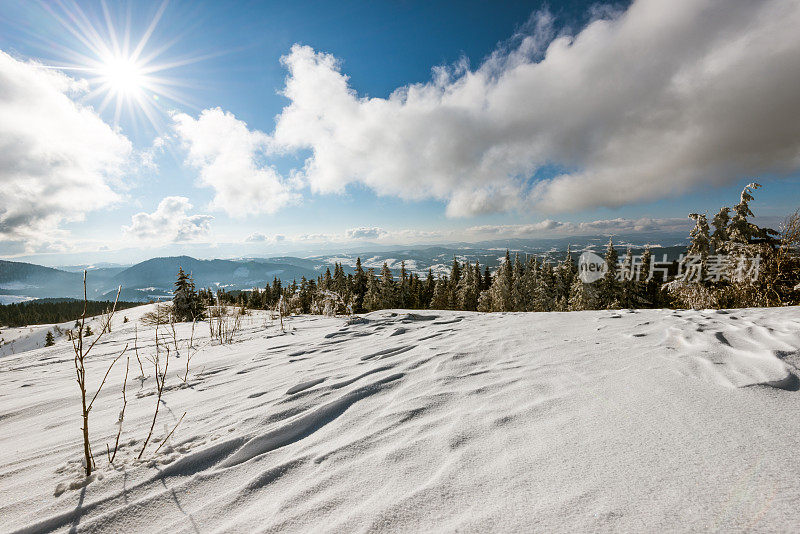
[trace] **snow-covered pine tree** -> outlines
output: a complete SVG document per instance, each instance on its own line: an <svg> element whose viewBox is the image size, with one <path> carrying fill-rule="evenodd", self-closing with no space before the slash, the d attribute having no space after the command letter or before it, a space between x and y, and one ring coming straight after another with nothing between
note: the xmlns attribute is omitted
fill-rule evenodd
<svg viewBox="0 0 800 534"><path fill-rule="evenodd" d="M513 268L510 259L509 251L507 249L505 257L493 278L492 284L489 290L492 307L492 311L511 311L513 308L512 290L513 276Z"/></svg>
<svg viewBox="0 0 800 534"><path fill-rule="evenodd" d="M690 232L690 244L687 251L688 255L701 257L700 277L700 281L705 280L708 259L711 249L711 243L710 228L705 214L691 213L688 218L695 220L695 226Z"/></svg>
<svg viewBox="0 0 800 534"><path fill-rule="evenodd" d="M622 272L622 280L620 283L620 296L619 300L621 308L627 308L631 309L640 307L640 300L637 289L638 284L633 278L635 273L634 272L632 248L628 247L623 261Z"/></svg>
<svg viewBox="0 0 800 534"><path fill-rule="evenodd" d="M436 280L430 305L430 309L445 310L450 308L450 298L451 294L449 281L447 277L443 275Z"/></svg>
<svg viewBox="0 0 800 534"><path fill-rule="evenodd" d="M575 277L570 292L568 307L569 311L577 311L597 309L598 305L596 295L593 287L589 284L584 283L579 277Z"/></svg>
<svg viewBox="0 0 800 534"><path fill-rule="evenodd" d="M598 298L600 307L604 309L615 309L619 307L619 282L617 281L618 261L618 255L614 247L612 238L610 237L605 256L605 261L607 270L602 279L597 282L598 288Z"/></svg>
<svg viewBox="0 0 800 534"><path fill-rule="evenodd" d="M362 267L360 257L357 257L355 271L353 278L353 288L354 310L355 313L361 313L364 309L364 300L367 289L367 277Z"/></svg>
<svg viewBox="0 0 800 534"><path fill-rule="evenodd" d="M479 293L475 278L475 271L468 261L464 269L463 274L459 282L457 295L458 299L455 308L468 311L476 311Z"/></svg>
<svg viewBox="0 0 800 534"><path fill-rule="evenodd" d="M715 254L720 254L724 253L725 245L728 240L728 226L730 219L730 208L726 207L722 207L712 220L712 224L714 228L713 234L711 234L710 243Z"/></svg>
<svg viewBox="0 0 800 534"><path fill-rule="evenodd" d="M525 311L530 299L530 294L525 289L524 277L525 273L523 266L518 253L515 254L512 272L511 293L511 306L513 311Z"/></svg>
<svg viewBox="0 0 800 534"><path fill-rule="evenodd" d="M571 247L569 244L565 256L559 267L557 274L557 279L558 285L556 295L556 309L560 311L566 311L569 307L569 299L571 288L577 273L577 268L572 258Z"/></svg>
<svg viewBox="0 0 800 534"><path fill-rule="evenodd" d="M556 297L555 292L555 276L552 264L544 260L539 270L539 274L536 279L533 300L533 310L542 312L554 310Z"/></svg>
<svg viewBox="0 0 800 534"><path fill-rule="evenodd" d="M409 307L410 296L409 292L410 286L410 282L408 274L405 267L405 261L401 260L400 274L398 292L398 304L400 308L405 308Z"/></svg>
<svg viewBox="0 0 800 534"><path fill-rule="evenodd" d="M380 290L378 280L374 273L374 269L370 268L366 274L366 290L363 302L364 309L367 311L372 311L381 309L382 305Z"/></svg>
<svg viewBox="0 0 800 534"><path fill-rule="evenodd" d="M381 308L386 309L396 308L398 303L397 294L397 288L393 278L393 274L385 261L381 269L380 282L380 288Z"/></svg>

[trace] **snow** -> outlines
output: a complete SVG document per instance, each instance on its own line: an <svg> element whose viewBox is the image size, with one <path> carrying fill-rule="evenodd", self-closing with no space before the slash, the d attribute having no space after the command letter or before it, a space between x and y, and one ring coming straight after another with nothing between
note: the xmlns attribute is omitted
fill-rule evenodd
<svg viewBox="0 0 800 534"><path fill-rule="evenodd" d="M146 366L143 386L134 354L127 387L128 402L119 452L112 468L105 457L105 444L115 442L125 358L118 362L92 411L90 426L98 472L89 482L81 476L80 409L69 342L62 338L53 346L0 357L0 531L182 532L207 531L507 531L530 532L616 531L790 531L800 523L800 395L796 376L800 360L800 308L679 311L665 310L487 314L445 311L383 311L355 319L298 316L286 319L286 334L262 312L247 316L233 345L211 343L206 324L198 325L188 384L181 382L190 325L179 325L181 358L172 358L156 433L141 462L136 460L155 406L153 370ZM140 356L154 351L153 328L138 321L149 306L125 310L132 322L116 325L89 359L89 383L97 385L110 361L138 333ZM157 455L153 452L185 411L186 417Z"/></svg>

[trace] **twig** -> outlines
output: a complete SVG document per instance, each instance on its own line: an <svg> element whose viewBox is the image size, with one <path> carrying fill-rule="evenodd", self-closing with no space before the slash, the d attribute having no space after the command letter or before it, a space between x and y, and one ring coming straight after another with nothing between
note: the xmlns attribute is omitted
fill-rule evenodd
<svg viewBox="0 0 800 534"><path fill-rule="evenodd" d="M115 458L118 448L120 438L122 430L124 419L124 415L127 403L126 395L126 391L127 381L129 369L130 358L128 355L127 359L125 376L122 390L123 398L123 406L119 418L119 426L118 433L116 437L114 455L109 457L109 463L112 464ZM108 444L107 447L108 450Z"/></svg>
<svg viewBox="0 0 800 534"><path fill-rule="evenodd" d="M172 435L176 429L177 427L183 419L187 412L184 412L180 419L178 421L173 428L171 432L167 435L154 452L153 455L157 454L160 449L167 441Z"/></svg>

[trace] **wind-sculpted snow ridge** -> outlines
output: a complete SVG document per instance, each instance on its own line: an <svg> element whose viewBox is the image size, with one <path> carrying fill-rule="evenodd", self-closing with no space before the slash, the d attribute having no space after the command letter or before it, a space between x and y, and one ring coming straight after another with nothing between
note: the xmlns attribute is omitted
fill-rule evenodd
<svg viewBox="0 0 800 534"><path fill-rule="evenodd" d="M89 366L90 383L97 383L109 362L136 334L145 377L133 355L127 389L128 401L120 448L112 468L103 454L116 435L124 362L117 363L92 411L91 427L98 471L89 481L80 476L80 413L68 341L0 358L0 531L38 532L397 531L537 532L792 531L800 521L800 390L800 309L594 311L569 313L481 313L389 310L358 318L291 317L284 331L260 311L246 317L233 345L209 341L207 325L198 325L188 381L181 380L190 325L178 326L179 357L173 356L155 435L141 461L136 460L155 405L153 371L144 357L154 352L153 328L140 323L145 307L125 311L131 322L115 324ZM153 452L185 411L187 415L158 453Z"/></svg>

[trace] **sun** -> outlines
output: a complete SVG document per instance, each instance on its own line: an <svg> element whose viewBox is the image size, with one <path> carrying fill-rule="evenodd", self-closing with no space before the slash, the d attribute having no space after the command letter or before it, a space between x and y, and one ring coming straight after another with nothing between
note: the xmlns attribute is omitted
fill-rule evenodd
<svg viewBox="0 0 800 534"><path fill-rule="evenodd" d="M136 96L140 95L147 84L147 79L142 65L138 64L132 57L120 57L109 57L98 69L98 73L99 83L106 85L109 91L121 96Z"/></svg>
<svg viewBox="0 0 800 534"><path fill-rule="evenodd" d="M61 53L69 60L51 65L51 67L75 73L87 82L90 89L84 98L100 113L113 112L113 124L118 127L122 115L132 117L138 125L143 118L156 130L162 128L174 104L187 104L179 88L189 86L166 72L205 59L199 56L175 58L165 61L163 56L176 40L164 41L157 37L156 28L168 4L168 0L164 0L141 32L137 41L131 38L136 31L131 27L130 14L119 27L111 21L115 18L107 2L101 2L102 14L85 13L75 1L66 0L47 7L48 11L61 25L72 39L72 46L64 46Z"/></svg>

